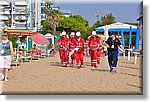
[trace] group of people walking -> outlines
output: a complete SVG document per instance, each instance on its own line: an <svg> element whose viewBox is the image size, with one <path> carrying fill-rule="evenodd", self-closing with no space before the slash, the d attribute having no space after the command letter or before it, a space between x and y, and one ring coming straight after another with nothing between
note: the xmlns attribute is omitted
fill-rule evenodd
<svg viewBox="0 0 150 102"><path fill-rule="evenodd" d="M89 36L87 40L86 40L81 37L81 33L79 32L73 33L75 32L71 32L70 37L71 38L67 37L67 36L65 31L63 31L60 36L61 36L59 40L58 41L57 45L59 49L59 53L61 61L62 66L66 68L69 63L69 57L71 60L71 64L76 66L79 69L83 67L84 61L84 55L87 49L89 49L89 53L91 58L91 65L93 68L97 68L97 64L100 64L100 52L103 48L103 44L104 45L107 47L108 55L108 60L110 68L110 72L114 71L115 70L117 66L118 56L118 47L120 47L124 50L123 46L122 46L120 41L117 37L116 39L115 33L111 33L109 38L105 41L101 41L101 38L97 36L96 31L93 31L91 35ZM0 68L3 69L3 80L6 81L8 80L8 69L10 68L11 62L12 59L14 55L13 46L11 42L11 41L8 40L8 36L7 32L4 32L2 35L2 40L0 43Z"/></svg>
<svg viewBox="0 0 150 102"><path fill-rule="evenodd" d="M110 72L111 72L116 69L118 58L118 48L119 46L124 50L123 46L122 46L120 41L117 37L116 39L115 33L111 33L109 38L105 41L101 41L101 38L97 36L96 31L92 31L92 35L90 35L86 41L81 37L81 33L80 32L76 32L76 34L73 32L71 32L70 37L71 38L67 37L67 36L65 31L63 31L60 36L61 36L59 40L58 41L57 45L59 49L59 53L61 61L62 66L66 68L69 63L69 56L71 59L71 64L73 64L79 69L83 67L84 61L84 53L89 47L89 52L91 59L91 65L93 68L97 68L97 64L100 64L100 50L102 50L104 44L107 48L108 50L108 60L110 68Z"/></svg>

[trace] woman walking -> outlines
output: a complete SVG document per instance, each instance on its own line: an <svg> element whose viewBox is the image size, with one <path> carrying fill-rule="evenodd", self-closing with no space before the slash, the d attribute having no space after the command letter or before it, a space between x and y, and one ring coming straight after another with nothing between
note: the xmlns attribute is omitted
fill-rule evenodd
<svg viewBox="0 0 150 102"><path fill-rule="evenodd" d="M8 40L8 35L6 31L5 30L2 36L2 41L0 41L0 68L4 69L3 70L3 81L8 81L8 69L10 69L11 61L14 53L13 50L12 42Z"/></svg>

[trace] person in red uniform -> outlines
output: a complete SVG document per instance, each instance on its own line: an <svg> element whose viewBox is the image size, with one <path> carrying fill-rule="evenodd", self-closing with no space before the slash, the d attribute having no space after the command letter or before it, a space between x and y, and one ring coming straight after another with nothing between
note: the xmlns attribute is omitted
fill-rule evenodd
<svg viewBox="0 0 150 102"><path fill-rule="evenodd" d="M75 49L75 45L76 41L75 34L74 32L71 32L70 37L71 35L70 42L70 52ZM71 64L73 65L75 60L75 56L74 52L71 56Z"/></svg>
<svg viewBox="0 0 150 102"><path fill-rule="evenodd" d="M97 65L97 54L100 41L101 40L97 39L96 35L96 31L94 31L93 30L92 35L88 40L88 44L90 49L91 63L91 66L95 67L96 69Z"/></svg>
<svg viewBox="0 0 150 102"><path fill-rule="evenodd" d="M61 48L60 52L61 51L60 53L62 66L65 67L66 67L69 62L68 63L69 59L69 46L70 42L69 38L66 37L66 33L64 30L62 33L62 37L60 41L59 39L58 46L60 50Z"/></svg>
<svg viewBox="0 0 150 102"><path fill-rule="evenodd" d="M102 45L101 40L97 35L97 39L99 43L99 44L97 52L97 63L100 64L100 52L102 49Z"/></svg>
<svg viewBox="0 0 150 102"><path fill-rule="evenodd" d="M84 54L85 56L88 55L87 52L88 46L88 42L89 41L85 40L84 47Z"/></svg>
<svg viewBox="0 0 150 102"><path fill-rule="evenodd" d="M60 48L61 44L61 40L63 39L62 34L63 33L60 33L60 37L57 44L59 50L59 54L61 62L62 65L62 54L63 50L61 46Z"/></svg>
<svg viewBox="0 0 150 102"><path fill-rule="evenodd" d="M79 32L77 32L76 35L77 38L76 41L75 45L76 43L75 54L75 59L76 65L78 69L81 68L84 62L83 58L84 56L83 57L84 48L84 44L85 40L81 37L81 33Z"/></svg>

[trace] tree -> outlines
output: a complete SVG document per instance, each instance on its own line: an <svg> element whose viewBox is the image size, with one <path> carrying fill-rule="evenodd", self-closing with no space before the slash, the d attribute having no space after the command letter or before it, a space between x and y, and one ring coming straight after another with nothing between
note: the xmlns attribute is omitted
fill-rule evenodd
<svg viewBox="0 0 150 102"><path fill-rule="evenodd" d="M72 15L74 16L66 17L62 20L61 24L60 24L63 29L64 27L64 30L68 31L66 32L77 31L86 32L87 31L88 21L83 18L82 16L78 15Z"/></svg>
<svg viewBox="0 0 150 102"><path fill-rule="evenodd" d="M109 13L105 16L101 17L101 20L102 26L110 24L115 23L115 17L111 14L113 13Z"/></svg>
<svg viewBox="0 0 150 102"><path fill-rule="evenodd" d="M13 36L9 36L8 39L12 42L13 48L17 48L17 46L18 46L16 42L18 39L18 37Z"/></svg>
<svg viewBox="0 0 150 102"><path fill-rule="evenodd" d="M48 23L53 30L54 31L54 35L56 35L56 27L58 27L60 22L62 19L60 15L51 15L47 17L47 19Z"/></svg>
<svg viewBox="0 0 150 102"><path fill-rule="evenodd" d="M99 21L95 22L91 28L93 30L95 30L95 28L102 26L101 22L98 20Z"/></svg>

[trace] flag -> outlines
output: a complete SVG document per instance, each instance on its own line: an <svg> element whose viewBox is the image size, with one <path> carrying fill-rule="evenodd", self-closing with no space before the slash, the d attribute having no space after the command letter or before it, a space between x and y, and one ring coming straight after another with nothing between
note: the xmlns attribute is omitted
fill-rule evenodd
<svg viewBox="0 0 150 102"><path fill-rule="evenodd" d="M10 14L12 14L13 7L12 6L12 1L10 1Z"/></svg>

